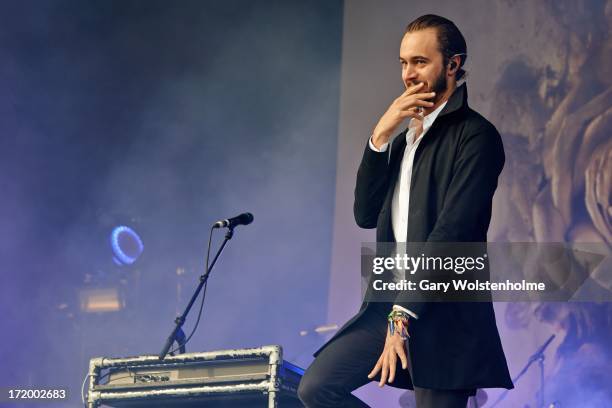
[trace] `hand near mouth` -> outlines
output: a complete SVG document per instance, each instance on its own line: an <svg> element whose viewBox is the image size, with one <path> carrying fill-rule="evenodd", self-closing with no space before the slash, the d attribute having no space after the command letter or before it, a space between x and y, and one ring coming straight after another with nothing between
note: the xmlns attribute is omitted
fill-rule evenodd
<svg viewBox="0 0 612 408"><path fill-rule="evenodd" d="M425 83L419 83L406 89L406 91L393 101L387 110L379 120L372 134L372 143L378 148L387 142L398 127L406 118L414 118L418 120L423 120L422 112L424 108L430 108L434 106L434 103L428 100L435 97L435 92L420 92Z"/></svg>

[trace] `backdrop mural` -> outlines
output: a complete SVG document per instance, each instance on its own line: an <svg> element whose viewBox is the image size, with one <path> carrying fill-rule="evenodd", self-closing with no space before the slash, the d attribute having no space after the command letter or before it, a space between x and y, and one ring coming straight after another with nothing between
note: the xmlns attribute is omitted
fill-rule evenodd
<svg viewBox="0 0 612 408"><path fill-rule="evenodd" d="M493 106L490 117L502 132L509 164L501 181L496 217L511 221L492 231L492 240L588 243L605 243L609 248L612 243L612 136L612 85L609 75L612 64L610 31L612 27L612 2L543 2L527 7L541 21L549 21L547 30L535 31L530 35L544 39L536 49L527 47L515 55L509 55L504 69L492 92ZM574 303L528 304L507 304L503 318L510 333L537 326L560 335L546 376L548 401L559 401L559 406L606 406L612 402L612 392L605 382L604 373L612 369L612 350L609 345L612 334L612 307L609 302L601 304L578 302ZM610 289L610 265L602 265L591 275L603 288ZM555 55L555 58L541 58L540 55Z"/></svg>

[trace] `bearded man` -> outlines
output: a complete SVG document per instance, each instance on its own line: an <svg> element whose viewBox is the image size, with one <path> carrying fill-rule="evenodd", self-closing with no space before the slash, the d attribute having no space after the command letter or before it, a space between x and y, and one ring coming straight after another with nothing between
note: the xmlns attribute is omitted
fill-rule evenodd
<svg viewBox="0 0 612 408"><path fill-rule="evenodd" d="M390 104L369 137L358 172L355 193L354 216L360 228L377 228L377 242L485 242L491 215L492 199L505 158L500 135L492 124L468 106L463 66L468 55L464 37L453 22L437 15L424 15L408 25L400 47L401 76L406 90ZM498 332L492 302L418 302L402 291L393 302L372 302L365 300L356 316L341 328L331 340L315 353L316 358L303 377L297 393L306 407L364 407L368 406L350 392L371 381L414 390L418 408L465 408L469 397L480 388L513 388ZM391 140L401 123L410 118L409 128Z"/></svg>

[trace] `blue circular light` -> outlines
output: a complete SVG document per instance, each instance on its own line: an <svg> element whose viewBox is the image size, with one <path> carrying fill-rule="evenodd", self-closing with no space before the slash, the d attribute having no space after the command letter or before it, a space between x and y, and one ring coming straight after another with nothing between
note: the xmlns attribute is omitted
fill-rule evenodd
<svg viewBox="0 0 612 408"><path fill-rule="evenodd" d="M144 247L142 240L136 232L130 227L122 225L114 228L111 233L110 240L115 262L124 265L131 265L139 258L143 251Z"/></svg>

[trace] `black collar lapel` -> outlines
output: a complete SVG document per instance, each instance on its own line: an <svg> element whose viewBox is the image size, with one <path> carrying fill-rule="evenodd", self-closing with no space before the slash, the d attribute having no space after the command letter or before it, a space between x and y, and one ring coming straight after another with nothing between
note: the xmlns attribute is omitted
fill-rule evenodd
<svg viewBox="0 0 612 408"><path fill-rule="evenodd" d="M466 84L464 83L457 88L450 97L446 105L440 113L439 116L440 117L468 108L467 97L468 97Z"/></svg>

